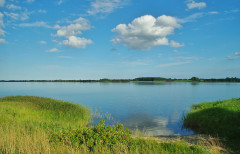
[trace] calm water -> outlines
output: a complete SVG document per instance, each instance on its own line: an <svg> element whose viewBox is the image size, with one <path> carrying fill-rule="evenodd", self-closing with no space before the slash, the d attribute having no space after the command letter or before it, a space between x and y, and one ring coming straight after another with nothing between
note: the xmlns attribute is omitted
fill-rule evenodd
<svg viewBox="0 0 240 154"><path fill-rule="evenodd" d="M240 97L240 83L0 83L0 97L12 95L25 95L49 97L82 104L89 107L93 110L97 109L97 111L104 113L109 113L116 121L124 123L125 126L133 130L137 128L141 130L144 129L146 133L153 135L163 135L186 134L190 134L194 133L190 130L181 129L182 123L181 119L184 111L187 112L193 103L197 103L205 101L213 101L233 98Z"/></svg>

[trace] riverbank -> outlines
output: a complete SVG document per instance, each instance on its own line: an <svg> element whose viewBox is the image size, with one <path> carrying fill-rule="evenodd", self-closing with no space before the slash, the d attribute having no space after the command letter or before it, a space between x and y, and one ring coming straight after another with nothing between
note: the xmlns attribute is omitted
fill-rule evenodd
<svg viewBox="0 0 240 154"><path fill-rule="evenodd" d="M203 145L191 144L181 139L166 141L150 137L144 138L139 136L132 138L132 132L127 129L121 124L114 126L105 126L103 120L97 126L88 126L88 123L91 117L89 109L76 104L48 98L25 96L17 96L15 97L8 97L0 98L0 153L89 153L93 152L106 153L213 153L211 152L219 153L218 148L208 147Z"/></svg>
<svg viewBox="0 0 240 154"><path fill-rule="evenodd" d="M227 149L232 152L236 153L240 153L240 118L240 98L236 98L238 99L232 99L220 101L212 102L208 102L197 104L192 106L191 112L190 112L185 116L184 121L184 126L193 130L198 133L202 133L217 137L225 144Z"/></svg>

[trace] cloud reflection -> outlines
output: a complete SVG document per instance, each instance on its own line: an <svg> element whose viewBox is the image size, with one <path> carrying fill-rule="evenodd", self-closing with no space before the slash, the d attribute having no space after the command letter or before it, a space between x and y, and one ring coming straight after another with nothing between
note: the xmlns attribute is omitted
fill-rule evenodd
<svg viewBox="0 0 240 154"><path fill-rule="evenodd" d="M153 136L160 135L173 135L174 133L173 131L168 128L167 129L168 122L168 118L164 117L156 116L152 116L145 114L134 114L136 115L132 115L126 118L125 123L124 121L124 126L132 130L136 130L137 129L145 132L145 134Z"/></svg>

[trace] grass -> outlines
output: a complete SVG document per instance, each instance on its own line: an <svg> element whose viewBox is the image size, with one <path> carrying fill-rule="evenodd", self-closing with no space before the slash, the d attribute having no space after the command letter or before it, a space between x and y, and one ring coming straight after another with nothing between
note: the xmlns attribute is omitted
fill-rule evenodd
<svg viewBox="0 0 240 154"><path fill-rule="evenodd" d="M184 119L184 126L193 129L195 132L208 134L215 137L219 137L227 147L228 150L232 152L239 153L240 153L240 98L236 98L238 99L223 100L225 101L208 102L202 103L195 105L192 106L191 112L186 115Z"/></svg>
<svg viewBox="0 0 240 154"><path fill-rule="evenodd" d="M132 137L132 132L127 129L121 124L114 126L106 126L103 120L98 123L100 124L93 126L88 126L88 122L90 121L90 113L88 108L68 102L47 98L27 96L14 96L1 98L0 99L0 153L213 153L219 153L219 150L215 150L198 145L193 145L188 143L183 140L160 142L162 141L155 138Z"/></svg>

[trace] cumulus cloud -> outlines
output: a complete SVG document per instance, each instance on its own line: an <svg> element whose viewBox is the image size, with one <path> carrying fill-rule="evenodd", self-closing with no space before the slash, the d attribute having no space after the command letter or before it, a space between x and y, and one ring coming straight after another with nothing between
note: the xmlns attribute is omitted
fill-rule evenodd
<svg viewBox="0 0 240 154"><path fill-rule="evenodd" d="M39 41L40 44L46 44L48 42L44 41Z"/></svg>
<svg viewBox="0 0 240 154"><path fill-rule="evenodd" d="M57 36L62 37L67 37L74 36L80 34L82 34L82 31L87 30L89 30L91 27L87 19L85 19L81 17L79 18L78 19L74 21L74 23L67 26L59 27L61 26L57 25L55 26L56 30L58 27L59 29L57 32Z"/></svg>
<svg viewBox="0 0 240 154"><path fill-rule="evenodd" d="M51 28L51 26L49 26L46 22L42 21L36 21L38 22L28 23L23 23L19 24L19 26L24 27L38 27Z"/></svg>
<svg viewBox="0 0 240 154"><path fill-rule="evenodd" d="M4 6L5 2L5 0L0 0L0 7Z"/></svg>
<svg viewBox="0 0 240 154"><path fill-rule="evenodd" d="M9 4L8 6L7 4L7 8L11 10L21 10L21 6L17 6L13 4Z"/></svg>
<svg viewBox="0 0 240 154"><path fill-rule="evenodd" d="M57 31L56 36L60 37L64 37L67 39L59 43L62 44L63 44L71 48L85 48L86 46L87 45L92 43L93 42L89 39L78 37L78 35L81 35L83 31L91 29L91 26L88 20L81 17L73 21L70 25L66 26L55 25L54 28L58 30Z"/></svg>
<svg viewBox="0 0 240 154"><path fill-rule="evenodd" d="M86 46L87 45L92 43L92 41L90 39L82 38L74 36L70 36L69 38L68 36L68 39L63 41L62 44L66 45L71 48L85 48Z"/></svg>
<svg viewBox="0 0 240 154"><path fill-rule="evenodd" d="M232 60L235 59L231 56L227 56L227 60Z"/></svg>
<svg viewBox="0 0 240 154"><path fill-rule="evenodd" d="M181 44L172 40L170 44L172 47L183 47L184 45L184 43Z"/></svg>
<svg viewBox="0 0 240 154"><path fill-rule="evenodd" d="M188 0L188 1L187 5L188 9L196 9L194 8L200 9L205 8L207 6L205 2L198 2L198 3L193 0Z"/></svg>
<svg viewBox="0 0 240 154"><path fill-rule="evenodd" d="M113 10L121 7L125 4L125 0L96 0L93 2L91 2L91 7L88 11L87 10L88 14L93 15L100 13L111 13Z"/></svg>
<svg viewBox="0 0 240 154"><path fill-rule="evenodd" d="M227 56L227 60L232 60L235 59L231 56Z"/></svg>
<svg viewBox="0 0 240 154"><path fill-rule="evenodd" d="M7 43L4 39L0 38L0 44L4 44Z"/></svg>
<svg viewBox="0 0 240 154"><path fill-rule="evenodd" d="M236 57L237 56L240 56L240 52L235 52Z"/></svg>
<svg viewBox="0 0 240 154"><path fill-rule="evenodd" d="M167 36L173 33L176 28L180 28L181 27L178 23L176 18L169 16L163 15L156 18L150 15L146 15L135 19L130 23L128 25L124 24L120 24L115 27L112 31L117 33L112 41L115 44L122 44L132 49L139 50L149 49L155 46L166 45L177 46L175 45L181 46L177 42L173 41L169 44Z"/></svg>
<svg viewBox="0 0 240 154"><path fill-rule="evenodd" d="M56 48L52 48L52 49L47 50L47 52L58 52L60 51Z"/></svg>

